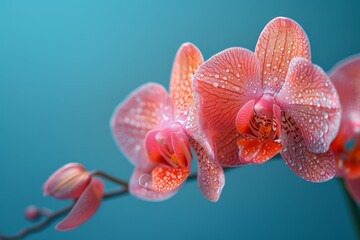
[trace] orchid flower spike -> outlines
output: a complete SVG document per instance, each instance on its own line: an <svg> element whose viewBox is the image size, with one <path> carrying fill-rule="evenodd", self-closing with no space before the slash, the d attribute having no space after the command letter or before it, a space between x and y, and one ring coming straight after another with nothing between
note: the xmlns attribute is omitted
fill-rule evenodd
<svg viewBox="0 0 360 240"><path fill-rule="evenodd" d="M334 156L329 146L336 135L339 127L341 110L337 93L329 78L321 68L311 63L310 56L310 45L306 34L299 24L289 18L279 17L269 22L262 32L256 46L255 53L243 48L231 48L217 54L200 66L194 77L195 90L200 102L200 110L201 122L205 125L206 133L215 149L216 159L224 166L235 166L254 163L259 164L264 163L279 153L292 170L298 175L306 180L314 182L321 182L331 179L335 174L335 163Z"/></svg>
<svg viewBox="0 0 360 240"><path fill-rule="evenodd" d="M111 126L115 140L122 151L136 167L129 184L129 192L133 195L142 199L156 201L164 200L175 194L190 174L191 166L193 158L191 148L195 151L199 163L198 180L200 188L206 197L212 201L217 201L224 185L224 173L219 163L214 160L214 154L207 139L203 133L198 120L198 103L194 98L193 83L193 75L203 60L201 52L191 43L185 43L179 49L174 62L170 84L170 96L161 85L154 83L145 84L134 91L116 108L111 121Z"/></svg>
<svg viewBox="0 0 360 240"><path fill-rule="evenodd" d="M45 196L51 196L60 199L71 199L75 201L75 203L72 209L66 218L61 221L55 228L60 231L65 231L73 229L84 223L94 215L100 206L104 191L104 185L102 181L92 176L82 165L75 163L69 163L59 169L52 175L49 178L44 185L43 190Z"/></svg>
<svg viewBox="0 0 360 240"><path fill-rule="evenodd" d="M340 129L338 134L331 146L336 158L337 176L339 177L343 177L348 190L357 203L360 204L360 55L356 55L345 60L336 65L330 72L330 77L338 92L342 109L342 113Z"/></svg>

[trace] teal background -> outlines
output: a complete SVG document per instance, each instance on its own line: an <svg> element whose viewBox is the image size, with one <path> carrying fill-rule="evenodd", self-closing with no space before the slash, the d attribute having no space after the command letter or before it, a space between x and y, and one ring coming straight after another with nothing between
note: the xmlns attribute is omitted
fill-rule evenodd
<svg viewBox="0 0 360 240"><path fill-rule="evenodd" d="M142 84L151 81L158 82L168 87L173 58L179 46L184 42L190 41L198 46L206 59L225 48L239 46L254 50L257 39L264 26L274 17L285 16L292 18L303 26L311 41L313 62L328 71L339 60L360 52L360 1L316 1L312 0L292 1L140 1L92 0L82 1L0 0L0 232L11 234L30 224L23 217L23 210L30 204L57 209L69 203L42 196L41 186L51 173L67 162L80 162L90 170L99 169L125 179L129 178L133 168L114 143L109 126L109 121L115 107L133 90ZM114 199L104 202L99 212L88 222L76 230L64 233L56 232L52 226L27 239L194 239L356 239L349 209L338 181L334 180L321 184L307 183L294 174L280 159L260 166L251 166L226 173L226 186L219 202L211 203L202 196L195 182L187 183L176 196L167 201L158 203L145 202L129 196ZM108 184L108 189L115 187Z"/></svg>

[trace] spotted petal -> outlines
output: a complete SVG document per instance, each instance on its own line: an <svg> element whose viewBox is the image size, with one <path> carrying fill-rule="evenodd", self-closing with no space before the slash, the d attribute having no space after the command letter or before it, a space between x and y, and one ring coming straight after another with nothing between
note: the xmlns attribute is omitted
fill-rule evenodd
<svg viewBox="0 0 360 240"><path fill-rule="evenodd" d="M276 100L279 104L280 108L293 118L300 128L301 133L308 150L314 152L323 152L327 151L331 142L337 134L340 122L340 105L337 93L329 78L323 70L317 66L311 64L311 62L302 58L295 58L291 61L285 84L276 96Z"/></svg>
<svg viewBox="0 0 360 240"><path fill-rule="evenodd" d="M190 145L194 150L197 156L198 164L198 174L197 178L199 187L206 198L211 201L216 202L220 198L221 192L225 184L225 176L222 168L220 164L214 157L214 150L212 146L211 148L212 143L207 136L203 130L201 124L199 120L199 103L197 98L195 98L186 122L185 121L184 128L185 130L190 137Z"/></svg>
<svg viewBox="0 0 360 240"><path fill-rule="evenodd" d="M201 190L205 197L211 201L216 202L220 198L221 192L225 184L225 178L223 170L221 166L213 157L210 153L210 149L202 146L199 142L191 139L192 146L196 153L198 161L198 183Z"/></svg>
<svg viewBox="0 0 360 240"><path fill-rule="evenodd" d="M76 202L72 209L66 218L59 223L55 228L60 231L65 231L73 229L79 226L89 220L97 211L100 206L103 197L104 189L104 185L102 181L96 178L92 178L88 186L80 197Z"/></svg>
<svg viewBox="0 0 360 240"><path fill-rule="evenodd" d="M129 190L130 194L138 198L143 200L154 201L162 201L167 199L173 196L179 189L179 188L169 192L156 192L152 191L145 187L143 186L145 185L140 182L145 180L142 178L148 178L149 182L151 179L151 172L153 168L154 167L148 167L150 168L146 170L140 169L135 169L130 180L129 185Z"/></svg>
<svg viewBox="0 0 360 240"><path fill-rule="evenodd" d="M292 58L297 57L302 57L310 60L310 45L306 34L299 24L290 18L278 17L269 22L265 27L260 36L257 43L255 52L260 62L260 67L261 77L264 88L274 93L280 90L285 80L289 64Z"/></svg>
<svg viewBox="0 0 360 240"><path fill-rule="evenodd" d="M264 163L265 162L269 160L277 154L282 150L282 146L281 144L270 139L247 138L243 138L243 139L238 140L237 144L238 144L240 150L239 151L239 155L240 161L241 161L245 164L253 163L258 164Z"/></svg>
<svg viewBox="0 0 360 240"><path fill-rule="evenodd" d="M281 151L281 155L284 160L291 169L298 175L304 179L308 181L315 182L323 182L329 180L335 176L335 160L333 152L329 150L323 153L314 153L309 151L301 134L299 127L295 121L288 115L282 111L281 113L282 117L282 121L281 142L283 146L283 150Z"/></svg>
<svg viewBox="0 0 360 240"><path fill-rule="evenodd" d="M181 186L190 174L190 169L170 168L156 167L152 172L152 182L149 188L152 191L162 193L169 192L173 191Z"/></svg>
<svg viewBox="0 0 360 240"><path fill-rule="evenodd" d="M358 204L360 204L360 178L356 178L358 179L346 179L344 180L347 188L352 197L353 197Z"/></svg>
<svg viewBox="0 0 360 240"><path fill-rule="evenodd" d="M193 76L200 65L203 61L202 55L198 48L194 45L190 43L185 43L179 49L174 62L172 71L172 75L170 85L170 95L174 105L174 114L176 119L181 122L185 120L189 112L189 107L191 106L193 99Z"/></svg>
<svg viewBox="0 0 360 240"><path fill-rule="evenodd" d="M170 99L165 89L161 85L154 83L150 83L140 87L130 94L125 101L119 104L113 115L111 122L113 133L115 139L121 149L135 165L139 165L145 168L148 163L146 156L146 152L144 148L144 140L147 133L151 130L161 125L172 118L172 112Z"/></svg>
<svg viewBox="0 0 360 240"><path fill-rule="evenodd" d="M230 130L235 130L235 118L237 113L242 106L251 99L255 99L262 94L260 87L259 72L259 64L254 54L248 50L241 48L230 48L214 56L200 66L194 77L194 82L195 90L200 98L200 112L201 120L204 125L204 129L208 129L209 137L215 137L220 134L226 133Z"/></svg>

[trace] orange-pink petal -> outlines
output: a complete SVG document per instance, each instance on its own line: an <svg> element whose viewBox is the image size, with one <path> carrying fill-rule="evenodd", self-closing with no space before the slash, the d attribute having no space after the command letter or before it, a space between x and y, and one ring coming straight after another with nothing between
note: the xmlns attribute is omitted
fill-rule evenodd
<svg viewBox="0 0 360 240"><path fill-rule="evenodd" d="M238 140L237 144L238 144L240 150L239 151L239 157L244 164L254 163L256 164L260 164L265 162L269 160L277 154L282 150L282 145L278 142L276 142L270 139L247 138L243 138L243 139Z"/></svg>
<svg viewBox="0 0 360 240"><path fill-rule="evenodd" d="M89 220L97 211L100 206L103 197L104 189L104 185L102 181L98 179L93 177L91 181L83 193L74 205L72 209L66 218L59 223L56 227L57 230L62 231L67 231L78 227L82 224Z"/></svg>
<svg viewBox="0 0 360 240"><path fill-rule="evenodd" d="M240 134L244 134L248 133L250 120L253 115L254 110L255 100L251 100L244 105L242 107L237 114L235 121L236 128L237 130Z"/></svg>
<svg viewBox="0 0 360 240"><path fill-rule="evenodd" d="M45 196L49 195L59 199L77 199L82 193L90 182L91 176L86 170L83 166L77 163L70 163L65 165L50 176L46 182L43 187L43 191Z"/></svg>
<svg viewBox="0 0 360 240"><path fill-rule="evenodd" d="M113 115L111 122L111 125L114 137L120 148L131 161L136 165L146 168L149 163L145 149L144 142L146 134L151 130L160 126L166 122L172 120L172 110L170 98L165 90L161 85L154 83L149 83L140 87L130 94L124 102L119 104Z"/></svg>
<svg viewBox="0 0 360 240"><path fill-rule="evenodd" d="M287 113L298 125L302 136L308 150L314 152L324 152L328 150L330 144L337 134L340 123L340 114L341 110L338 96L335 88L326 74L322 69L303 58L294 58L290 64L286 81L279 93L275 96L277 102L281 109Z"/></svg>
<svg viewBox="0 0 360 240"><path fill-rule="evenodd" d="M295 57L302 57L310 60L310 45L306 33L298 23L291 19L282 17L278 17L269 22L265 27L258 40L256 47L255 52L260 62L261 79L262 79L263 88L273 93L279 91L284 83L290 61Z"/></svg>
<svg viewBox="0 0 360 240"><path fill-rule="evenodd" d="M197 178L200 189L206 198L211 201L215 202L219 200L222 190L225 184L225 176L222 168L219 162L215 160L211 152L211 148L207 145L202 146L199 142L192 138L191 143L193 148L196 153L198 161L198 173Z"/></svg>
<svg viewBox="0 0 360 240"><path fill-rule="evenodd" d="M335 175L335 158L333 152L329 150L323 153L316 153L309 151L301 134L300 128L294 120L282 110L281 137L281 142L283 146L283 150L280 152L282 157L291 170L304 179L308 181L315 182L323 182L332 179Z"/></svg>
<svg viewBox="0 0 360 240"><path fill-rule="evenodd" d="M234 129L235 119L240 108L249 100L258 98L262 93L260 86L259 73L259 64L255 54L246 49L240 48L231 48L218 53L200 66L194 77L194 82L195 90L200 99L200 114L201 120L210 137L216 137L220 134L227 134L230 129Z"/></svg>
<svg viewBox="0 0 360 240"><path fill-rule="evenodd" d="M174 191L176 189L180 187L180 186L186 179L189 175L190 174L190 170L188 169L172 168L156 167L156 168L152 170L152 182L149 188L152 191L159 192L161 193Z"/></svg>
<svg viewBox="0 0 360 240"><path fill-rule="evenodd" d="M174 112L175 118L179 121L184 121L189 113L189 108L193 101L193 76L200 65L203 61L202 55L199 49L194 45L190 43L184 43L179 49L175 58L173 66L171 79L170 86L170 95L174 105Z"/></svg>
<svg viewBox="0 0 360 240"><path fill-rule="evenodd" d="M192 147L196 154L198 163L198 174L197 178L200 189L206 198L211 201L216 202L220 198L221 192L225 184L225 176L222 168L220 164L214 156L214 149L212 146L212 141L208 138L206 134L203 130L203 124L205 123L200 123L199 118L199 99L195 98L193 103L190 109L190 112L187 121L183 124L184 129L189 137L191 147Z"/></svg>

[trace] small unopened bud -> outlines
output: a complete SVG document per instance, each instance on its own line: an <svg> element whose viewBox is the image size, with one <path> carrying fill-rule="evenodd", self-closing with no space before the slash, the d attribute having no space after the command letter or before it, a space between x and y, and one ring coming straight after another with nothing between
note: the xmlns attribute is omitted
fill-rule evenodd
<svg viewBox="0 0 360 240"><path fill-rule="evenodd" d="M69 163L59 169L52 175L49 178L46 182L43 188L44 195L49 195L59 199L78 199L90 182L91 176L82 165L75 163Z"/></svg>
<svg viewBox="0 0 360 240"><path fill-rule="evenodd" d="M33 206L28 206L25 210L25 216L28 220L35 221L39 219L42 214L41 215L41 210L35 206L31 205Z"/></svg>

